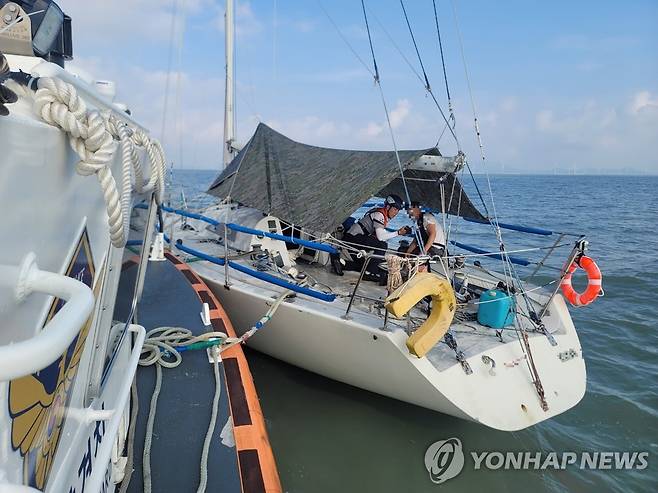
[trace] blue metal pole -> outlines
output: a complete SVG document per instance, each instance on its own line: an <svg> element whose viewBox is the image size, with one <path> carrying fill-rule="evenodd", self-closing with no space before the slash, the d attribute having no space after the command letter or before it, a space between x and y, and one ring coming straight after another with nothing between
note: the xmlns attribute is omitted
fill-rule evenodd
<svg viewBox="0 0 658 493"><path fill-rule="evenodd" d="M450 243L462 249L488 257L494 258L498 260L504 260L502 254L497 252L488 252L480 248L470 245L465 244L451 240ZM525 266L530 265L529 261L525 259L517 257L509 256L509 260L513 263L518 265Z"/></svg>

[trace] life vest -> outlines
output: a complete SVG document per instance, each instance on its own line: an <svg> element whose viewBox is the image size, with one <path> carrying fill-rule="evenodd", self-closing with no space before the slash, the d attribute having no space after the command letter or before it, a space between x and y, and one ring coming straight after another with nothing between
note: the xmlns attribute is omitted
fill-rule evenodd
<svg viewBox="0 0 658 493"><path fill-rule="evenodd" d="M423 243L426 244L429 238L429 233L424 225L424 221L425 213L422 212L417 220L417 224L418 230L421 236ZM445 245L438 242L435 236L435 241L432 246L440 249L445 247ZM438 222L436 225L437 229L439 227ZM438 231L437 236L438 238Z"/></svg>
<svg viewBox="0 0 658 493"><path fill-rule="evenodd" d="M375 234L375 221L372 216L375 213L379 212L383 215L384 219L384 228L388 225L389 218L385 206L380 208L374 208L368 211L362 218L357 221L363 231L365 235L370 236Z"/></svg>
<svg viewBox="0 0 658 493"><path fill-rule="evenodd" d="M561 283L561 287L564 297L574 306L582 306L587 305L594 301L597 297L603 293L602 288L602 275L600 270L594 260L587 256L583 256L578 260L573 262L570 267ZM572 275L579 267L586 271L588 279L588 285L586 289L583 293L576 292L572 285Z"/></svg>
<svg viewBox="0 0 658 493"><path fill-rule="evenodd" d="M424 214L422 211L419 217L416 222L417 224L418 230L422 239L424 245L425 244L426 244L429 238L429 234L424 224Z"/></svg>

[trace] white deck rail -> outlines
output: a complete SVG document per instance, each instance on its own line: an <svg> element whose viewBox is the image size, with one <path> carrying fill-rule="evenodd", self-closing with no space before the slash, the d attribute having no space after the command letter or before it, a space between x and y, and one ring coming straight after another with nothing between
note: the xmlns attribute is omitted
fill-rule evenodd
<svg viewBox="0 0 658 493"><path fill-rule="evenodd" d="M13 380L36 372L48 366L63 354L76 337L91 314L95 303L93 292L87 285L65 275L39 270L36 263L36 256L30 252L19 266L0 265L0 284L14 289L17 302L21 302L33 292L43 293L65 300L65 304L46 325L40 332L27 340L0 346L0 381Z"/></svg>

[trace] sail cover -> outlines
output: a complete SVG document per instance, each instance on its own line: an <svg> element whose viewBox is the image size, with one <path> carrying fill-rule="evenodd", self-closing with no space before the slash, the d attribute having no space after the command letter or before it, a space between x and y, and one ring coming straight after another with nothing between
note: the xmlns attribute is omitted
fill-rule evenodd
<svg viewBox="0 0 658 493"><path fill-rule="evenodd" d="M331 232L372 196L396 193L405 198L397 162L394 151L365 151L330 149L297 143L260 122L251 139L208 189L208 193L222 198L226 197L316 232ZM418 200L428 207L441 210L440 180L444 181L446 207L450 213L480 220L484 218L463 192L460 184L453 174L406 169L405 176L412 200ZM399 150L400 159L405 169L422 155L439 153L437 149Z"/></svg>

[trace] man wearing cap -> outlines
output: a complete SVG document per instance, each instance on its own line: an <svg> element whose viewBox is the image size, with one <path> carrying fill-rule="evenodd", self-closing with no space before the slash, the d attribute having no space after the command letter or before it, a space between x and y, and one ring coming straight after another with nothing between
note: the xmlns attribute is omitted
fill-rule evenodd
<svg viewBox="0 0 658 493"><path fill-rule="evenodd" d="M407 226L403 227L396 231L388 231L386 228L390 220L394 218L403 208L403 200L397 195L393 194L386 197L384 206L371 209L360 219L355 222L343 236L342 240L352 246L362 250L383 256L388 248L387 241L397 236L408 234L410 230ZM382 280L383 272L378 266L378 262L372 261L369 265L365 278L371 278L371 280ZM347 270L361 270L365 259L352 255L353 260L346 265ZM339 257L335 254L331 259L333 268L337 275L342 275L342 266Z"/></svg>

